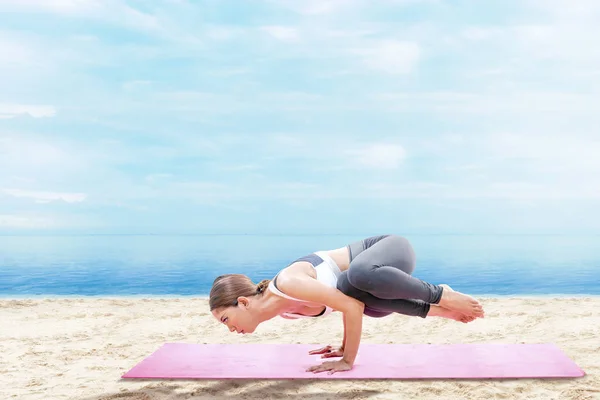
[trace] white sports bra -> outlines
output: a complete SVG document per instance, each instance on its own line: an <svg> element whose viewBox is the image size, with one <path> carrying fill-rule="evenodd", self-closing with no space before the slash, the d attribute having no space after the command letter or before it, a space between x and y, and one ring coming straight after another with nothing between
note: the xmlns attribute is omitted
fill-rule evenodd
<svg viewBox="0 0 600 400"><path fill-rule="evenodd" d="M336 262L323 251L318 251L300 258L293 262L304 261L309 262L315 268L317 276L317 280L331 287L336 288L338 279L341 273L340 269ZM294 319L303 318L323 317L328 315L334 310L326 305L324 310L321 314L313 316L291 313L282 313L281 316ZM277 295L300 302L305 302L307 301L297 299L287 295L282 292L277 288L276 283L277 276L269 282L268 289Z"/></svg>

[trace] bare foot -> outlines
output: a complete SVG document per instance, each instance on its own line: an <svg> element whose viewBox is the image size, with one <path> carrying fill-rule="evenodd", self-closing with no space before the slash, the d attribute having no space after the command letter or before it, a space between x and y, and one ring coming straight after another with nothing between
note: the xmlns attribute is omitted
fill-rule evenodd
<svg viewBox="0 0 600 400"><path fill-rule="evenodd" d="M472 316L467 316L457 311L450 310L446 308L436 305L430 305L430 310L427 315L428 317L435 316L454 320L460 322L466 323L471 322L477 318Z"/></svg>
<svg viewBox="0 0 600 400"><path fill-rule="evenodd" d="M468 317L484 317L484 313L482 305L477 300L472 297L459 292L454 291L451 287L445 284L440 285L444 288L441 299L438 305L453 311L457 311Z"/></svg>

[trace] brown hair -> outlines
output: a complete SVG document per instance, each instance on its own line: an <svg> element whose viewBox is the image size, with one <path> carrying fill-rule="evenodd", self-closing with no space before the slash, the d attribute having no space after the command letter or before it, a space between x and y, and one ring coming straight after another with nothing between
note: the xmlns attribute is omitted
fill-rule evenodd
<svg viewBox="0 0 600 400"><path fill-rule="evenodd" d="M248 297L263 294L271 280L263 280L255 285L248 276L241 274L226 274L218 276L214 281L209 296L209 302L210 310L227 307L236 306L238 297L243 296Z"/></svg>

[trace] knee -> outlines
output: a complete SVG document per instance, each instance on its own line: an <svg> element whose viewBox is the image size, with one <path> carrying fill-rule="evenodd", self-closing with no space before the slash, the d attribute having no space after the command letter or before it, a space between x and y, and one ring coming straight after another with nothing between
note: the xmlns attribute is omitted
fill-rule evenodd
<svg viewBox="0 0 600 400"><path fill-rule="evenodd" d="M349 282L348 275L347 271L344 271L339 278L337 284L337 289L346 295L360 301L364 303L368 297L368 293L359 289L354 286Z"/></svg>
<svg viewBox="0 0 600 400"><path fill-rule="evenodd" d="M390 240L394 242L394 246L404 249L408 250L413 251L413 249L412 245L409 240L405 237L398 235L390 235Z"/></svg>
<svg viewBox="0 0 600 400"><path fill-rule="evenodd" d="M356 260L350 267L347 271L347 279L349 284L358 289L363 290L368 289L369 281L369 271L375 267L375 266Z"/></svg>
<svg viewBox="0 0 600 400"><path fill-rule="evenodd" d="M394 247L397 251L398 263L401 269L408 274L412 274L416 266L416 254L413 247L408 239L404 237L400 236L394 236Z"/></svg>

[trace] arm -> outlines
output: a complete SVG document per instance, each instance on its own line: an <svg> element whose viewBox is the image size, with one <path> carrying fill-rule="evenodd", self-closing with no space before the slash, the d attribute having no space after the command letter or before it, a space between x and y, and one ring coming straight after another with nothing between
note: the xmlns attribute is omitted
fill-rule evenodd
<svg viewBox="0 0 600 400"><path fill-rule="evenodd" d="M334 309L343 313L344 329L344 337L343 342L344 352L343 361L352 366L358 352L362 331L362 324L364 305L363 303L351 297L346 295L337 289L325 285L315 279L308 276L279 276L278 283L283 291L291 296L302 300L326 305Z"/></svg>
<svg viewBox="0 0 600 400"><path fill-rule="evenodd" d="M343 325L344 329L343 340L341 348L341 349L343 352L346 346L347 332L347 328L348 324L347 321L346 314L343 314Z"/></svg>

